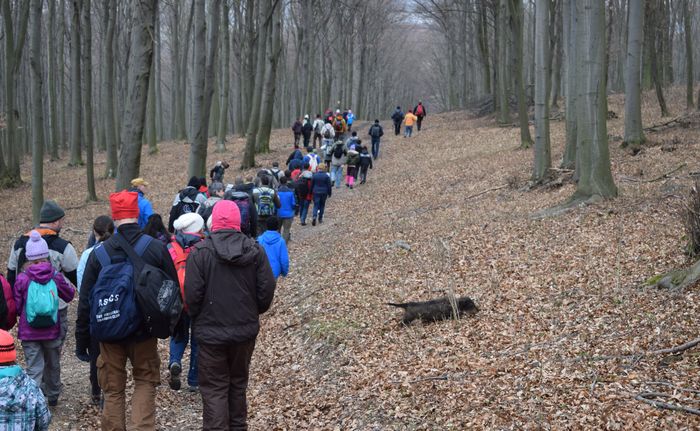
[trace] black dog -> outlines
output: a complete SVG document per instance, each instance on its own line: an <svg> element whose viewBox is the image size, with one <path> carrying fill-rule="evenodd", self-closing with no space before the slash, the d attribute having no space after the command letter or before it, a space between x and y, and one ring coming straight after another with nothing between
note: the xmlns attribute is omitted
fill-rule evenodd
<svg viewBox="0 0 700 431"><path fill-rule="evenodd" d="M454 309L448 297L444 297L438 299L421 302L393 303L387 303L389 305L405 309L402 321L406 325L414 320L419 319L426 323L450 319L454 317ZM459 316L466 314L474 314L479 310L469 297L458 297L456 300L456 306Z"/></svg>

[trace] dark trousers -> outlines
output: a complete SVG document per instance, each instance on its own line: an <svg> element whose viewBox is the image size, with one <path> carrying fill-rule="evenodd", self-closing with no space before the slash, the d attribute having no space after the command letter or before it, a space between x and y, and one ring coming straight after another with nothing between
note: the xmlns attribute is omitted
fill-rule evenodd
<svg viewBox="0 0 700 431"><path fill-rule="evenodd" d="M319 148L321 146L322 138L322 137L320 133L316 133L314 132L313 143L313 147L316 148L317 144L317 140Z"/></svg>
<svg viewBox="0 0 700 431"><path fill-rule="evenodd" d="M420 131L421 129L421 125L423 118L423 116L418 116L417 119L417 130Z"/></svg>
<svg viewBox="0 0 700 431"><path fill-rule="evenodd" d="M368 165L362 165L364 166L360 166L360 179L361 183L365 183L369 167Z"/></svg>
<svg viewBox="0 0 700 431"><path fill-rule="evenodd" d="M395 135L399 135L400 133L400 129L401 123L394 122L394 125Z"/></svg>
<svg viewBox="0 0 700 431"><path fill-rule="evenodd" d="M378 158L379 154L380 138L378 137L372 137L371 139L372 155L375 160Z"/></svg>
<svg viewBox="0 0 700 431"><path fill-rule="evenodd" d="M314 194L313 197L314 206L313 209L313 219L318 219L322 221L323 219L327 197L327 194Z"/></svg>
<svg viewBox="0 0 700 431"><path fill-rule="evenodd" d="M310 132L309 134L304 134L303 136L303 140L304 148L308 148L309 146L311 136Z"/></svg>
<svg viewBox="0 0 700 431"><path fill-rule="evenodd" d="M247 430L247 407L246 392L248 383L250 363L255 344L255 339L243 342L220 345L199 344L199 376L200 390L203 402L203 429L211 431L226 430Z"/></svg>
<svg viewBox="0 0 700 431"><path fill-rule="evenodd" d="M91 337L91 344L89 349L90 365L90 371L91 395L94 396L101 396L101 390L98 379L97 372L97 359L100 353L99 342L93 337Z"/></svg>
<svg viewBox="0 0 700 431"><path fill-rule="evenodd" d="M299 143L301 138L301 134L294 133L294 148L299 148Z"/></svg>

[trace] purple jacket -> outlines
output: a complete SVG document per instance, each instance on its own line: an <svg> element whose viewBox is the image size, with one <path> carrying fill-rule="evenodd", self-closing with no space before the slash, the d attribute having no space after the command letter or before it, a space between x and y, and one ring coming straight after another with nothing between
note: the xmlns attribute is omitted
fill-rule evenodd
<svg viewBox="0 0 700 431"><path fill-rule="evenodd" d="M32 341L53 340L59 337L60 333L60 312L59 315L59 321L53 326L46 328L34 328L29 325L26 319L25 304L27 296L28 286L32 280L45 285L52 278L56 284L59 298L68 303L73 299L75 293L75 289L64 277L61 273L54 270L50 262L42 262L28 267L23 271L17 275L14 287L14 296L17 309L17 314L20 315L18 329L18 339L26 341Z"/></svg>

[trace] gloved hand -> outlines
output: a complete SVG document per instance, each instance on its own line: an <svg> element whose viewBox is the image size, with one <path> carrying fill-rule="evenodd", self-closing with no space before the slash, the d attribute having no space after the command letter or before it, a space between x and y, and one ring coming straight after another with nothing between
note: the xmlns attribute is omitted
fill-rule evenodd
<svg viewBox="0 0 700 431"><path fill-rule="evenodd" d="M90 362L90 356L88 352L89 346L90 345L89 340L87 342L78 340L76 338L76 346L75 353L77 358L81 361L86 362Z"/></svg>

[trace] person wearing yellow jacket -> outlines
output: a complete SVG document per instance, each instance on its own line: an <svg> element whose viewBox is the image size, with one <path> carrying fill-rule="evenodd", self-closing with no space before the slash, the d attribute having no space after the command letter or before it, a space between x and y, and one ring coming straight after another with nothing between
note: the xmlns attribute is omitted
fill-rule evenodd
<svg viewBox="0 0 700 431"><path fill-rule="evenodd" d="M405 128L404 137L411 137L413 128L413 126L417 120L417 117L413 114L412 110L409 110L405 116L404 121Z"/></svg>

